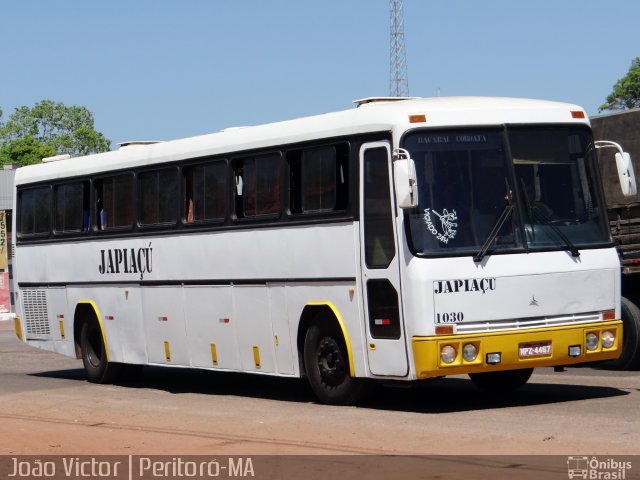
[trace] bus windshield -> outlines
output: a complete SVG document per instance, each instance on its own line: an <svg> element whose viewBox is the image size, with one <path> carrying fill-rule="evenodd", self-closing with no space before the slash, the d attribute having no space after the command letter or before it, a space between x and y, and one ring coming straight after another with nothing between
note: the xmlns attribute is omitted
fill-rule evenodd
<svg viewBox="0 0 640 480"><path fill-rule="evenodd" d="M415 162L418 181L419 205L408 213L408 239L414 253L420 255L476 254L485 249L490 253L524 250L568 250L579 256L579 248L612 243L606 222L600 192L596 185L595 157L591 135L587 129L559 126L547 127L510 127L506 129L473 129L412 132L406 136L404 145Z"/></svg>

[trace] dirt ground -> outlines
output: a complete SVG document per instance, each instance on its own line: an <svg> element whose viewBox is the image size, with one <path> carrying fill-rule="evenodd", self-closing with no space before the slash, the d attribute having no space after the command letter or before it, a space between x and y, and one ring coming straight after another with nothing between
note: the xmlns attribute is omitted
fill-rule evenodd
<svg viewBox="0 0 640 480"><path fill-rule="evenodd" d="M9 323L0 323L0 454L78 454L173 455L186 454L249 455L272 454L284 455L389 454L424 455L557 455L596 454L623 455L640 453L640 372L616 372L576 368L560 374L543 368L519 394L503 399L488 398L463 377L444 379L414 388L379 388L369 402L357 407L335 407L318 404L306 384L300 380L182 369L147 368L142 378L124 385L98 385L86 383L80 362L19 344Z"/></svg>

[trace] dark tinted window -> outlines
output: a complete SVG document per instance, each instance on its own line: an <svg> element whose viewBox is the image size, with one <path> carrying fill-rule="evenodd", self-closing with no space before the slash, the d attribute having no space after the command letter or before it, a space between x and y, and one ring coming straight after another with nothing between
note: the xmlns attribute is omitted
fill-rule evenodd
<svg viewBox="0 0 640 480"><path fill-rule="evenodd" d="M56 185L54 188L55 202L55 221L54 230L57 232L75 232L88 231L90 226L89 184L88 181Z"/></svg>
<svg viewBox="0 0 640 480"><path fill-rule="evenodd" d="M303 212L314 212L331 210L335 208L336 185L336 164L335 151L332 147L323 149L311 150L303 153L302 160L302 208Z"/></svg>
<svg viewBox="0 0 640 480"><path fill-rule="evenodd" d="M287 157L289 165L290 177L289 208L292 213L310 213L329 212L346 208L348 193L347 171L348 159L348 145L344 144L293 151L288 152Z"/></svg>
<svg viewBox="0 0 640 480"><path fill-rule="evenodd" d="M175 223L178 218L178 194L179 188L177 170L176 168L167 168L154 171L141 173L139 179L140 225L151 225Z"/></svg>
<svg viewBox="0 0 640 480"><path fill-rule="evenodd" d="M185 179L185 219L187 223L222 220L226 217L227 178L227 166L225 162L216 162L185 167L183 171Z"/></svg>
<svg viewBox="0 0 640 480"><path fill-rule="evenodd" d="M102 178L94 181L96 209L96 224L99 230L103 230L113 228L121 228L132 227L133 222L134 188L134 178L132 174L124 174L115 176Z"/></svg>
<svg viewBox="0 0 640 480"><path fill-rule="evenodd" d="M399 305L397 292L391 283L386 279L375 279L367 281L367 294L368 302L370 331L373 338L383 338L398 339L401 335L399 313Z"/></svg>
<svg viewBox="0 0 640 480"><path fill-rule="evenodd" d="M18 218L18 232L22 235L37 235L48 234L50 230L51 202L51 191L49 187L34 188L24 190L19 193Z"/></svg>
<svg viewBox="0 0 640 480"><path fill-rule="evenodd" d="M280 213L281 205L281 156L276 153L234 160L234 169L236 188L235 196L236 202L236 217L274 216Z"/></svg>
<svg viewBox="0 0 640 480"><path fill-rule="evenodd" d="M365 255L366 265L370 268L386 268L391 262L395 254L395 245L392 220L388 164L388 154L385 148L368 149L364 156L364 203Z"/></svg>

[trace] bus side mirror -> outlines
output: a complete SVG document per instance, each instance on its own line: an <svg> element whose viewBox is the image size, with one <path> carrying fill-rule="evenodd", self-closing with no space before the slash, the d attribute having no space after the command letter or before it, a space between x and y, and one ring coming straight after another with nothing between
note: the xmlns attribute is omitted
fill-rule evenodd
<svg viewBox="0 0 640 480"><path fill-rule="evenodd" d="M625 152L617 152L615 155L615 159L621 188L623 195L627 197L634 196L637 194L637 187L631 158L629 153Z"/></svg>
<svg viewBox="0 0 640 480"><path fill-rule="evenodd" d="M402 209L413 208L418 205L418 200L417 179L414 161L409 156L406 150L399 149L394 152L394 160L393 164L394 170L394 181L397 205Z"/></svg>
<svg viewBox="0 0 640 480"><path fill-rule="evenodd" d="M629 153L625 152L619 144L611 141L603 140L599 140L594 142L595 149L608 148L614 148L618 151L615 154L615 158L620 185L623 195L627 197L635 196L637 193L637 187L632 162Z"/></svg>

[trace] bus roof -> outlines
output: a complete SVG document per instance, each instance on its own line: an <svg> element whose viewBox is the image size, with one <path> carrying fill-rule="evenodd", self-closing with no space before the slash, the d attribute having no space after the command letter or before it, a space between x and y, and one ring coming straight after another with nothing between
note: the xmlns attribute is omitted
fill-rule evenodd
<svg viewBox="0 0 640 480"><path fill-rule="evenodd" d="M67 177L95 174L100 172L138 167L159 163L224 154L327 138L375 132L389 132L400 133L410 128L433 127L479 126L532 123L577 123L588 124L588 118L574 118L571 112L584 112L581 107L571 104L539 100L495 97L452 97L410 98L398 100L381 97L358 101L358 107L347 110L257 126L226 129L220 132L170 141L137 145L119 150L69 159L59 162L45 163L23 167L17 170L15 180L17 185Z"/></svg>

